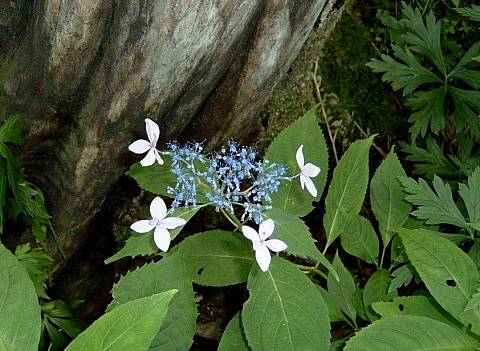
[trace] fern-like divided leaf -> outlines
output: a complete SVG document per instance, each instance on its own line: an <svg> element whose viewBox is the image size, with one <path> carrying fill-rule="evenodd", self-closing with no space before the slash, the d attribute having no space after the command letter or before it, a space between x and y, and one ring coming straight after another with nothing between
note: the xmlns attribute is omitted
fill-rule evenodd
<svg viewBox="0 0 480 351"><path fill-rule="evenodd" d="M473 5L470 7L460 8L456 9L456 11L464 16L469 18L474 21L480 22L480 6L478 5Z"/></svg>
<svg viewBox="0 0 480 351"><path fill-rule="evenodd" d="M407 105L412 108L413 112L409 119L412 124L410 130L414 140L419 134L424 138L430 131L438 135L445 127L447 118L453 114L453 124L458 132L468 129L472 136L480 136L480 122L478 118L480 111L480 72L477 67L480 54L480 43L474 44L457 63L453 68L445 57L442 46L442 29L441 22L437 20L432 11L424 18L420 10L403 3L403 16L401 22L407 33L396 39L398 45L392 45L394 57L382 55L381 60L373 59L367 64L375 73L383 73L382 80L391 83L394 90L403 90L403 95L408 96ZM470 8L457 10L472 15L478 11L478 6ZM447 100L453 101L453 111L447 110ZM395 21L388 21L387 25L395 27L399 24ZM465 89L464 84L474 89Z"/></svg>

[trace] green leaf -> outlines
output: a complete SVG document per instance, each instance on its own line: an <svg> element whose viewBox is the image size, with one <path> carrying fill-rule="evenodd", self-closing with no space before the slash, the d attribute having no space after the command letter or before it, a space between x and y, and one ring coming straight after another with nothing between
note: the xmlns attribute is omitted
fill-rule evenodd
<svg viewBox="0 0 480 351"><path fill-rule="evenodd" d="M263 273L255 264L250 273L247 286L251 296L244 304L242 315L242 321L246 337L252 350L329 350L330 328L327 308L320 293L309 279L292 264L278 257L274 256L268 271Z"/></svg>
<svg viewBox="0 0 480 351"><path fill-rule="evenodd" d="M424 22L422 14L419 8L413 9L413 6L407 5L404 1L402 10L404 17L404 22L407 28L405 39L411 50L426 56L437 68L445 78L447 69L444 56L442 51L441 40L442 29L440 21L437 21L432 11L427 15Z"/></svg>
<svg viewBox="0 0 480 351"><path fill-rule="evenodd" d="M163 166L156 163L151 166L143 167L138 163L133 164L127 174L135 180L141 188L155 194L170 197L172 196L167 192L167 188L170 187L175 188L176 184L176 178L172 171L172 162L170 157L161 155L164 161Z"/></svg>
<svg viewBox="0 0 480 351"><path fill-rule="evenodd" d="M408 296L396 297L390 302L377 302L372 304L373 309L383 318L397 315L402 316L406 315L427 317L458 328L460 324L454 319L437 303L433 297L420 295L416 295L414 296Z"/></svg>
<svg viewBox="0 0 480 351"><path fill-rule="evenodd" d="M460 227L465 228L467 223L457 207L453 199L451 189L448 183L444 183L439 177L435 176L433 181L434 193L425 180L420 178L418 182L411 178L402 177L400 180L405 190L409 195L405 197L405 200L419 207L411 213L416 217L426 221L427 224L451 224Z"/></svg>
<svg viewBox="0 0 480 351"><path fill-rule="evenodd" d="M448 325L430 318L405 315L407 316L393 316L376 321L367 327L362 329L352 338L346 344L345 351L383 351L387 350L418 351L437 350L460 351L472 351L477 350L480 345L477 341L468 336L459 330Z"/></svg>
<svg viewBox="0 0 480 351"><path fill-rule="evenodd" d="M396 154L393 150L391 151L377 169L371 180L370 189L370 200L372 210L379 224L380 231L384 247L386 247L394 234L395 228L401 227L407 220L412 207L408 202L404 201L405 193L398 178L407 176Z"/></svg>
<svg viewBox="0 0 480 351"><path fill-rule="evenodd" d="M356 311L353 304L353 300L356 289L355 283L350 273L343 264L337 253L334 259L333 264L334 267L339 276L339 280L335 279L329 272L327 282L328 292L335 302L338 308L342 311L354 322L356 318Z"/></svg>
<svg viewBox="0 0 480 351"><path fill-rule="evenodd" d="M476 334L480 333L480 311L463 311L470 297L476 292L480 275L475 265L469 257L453 243L446 239L421 230L413 230L401 229L399 233L408 256L410 260L431 294L444 309L465 325L472 325L472 331Z"/></svg>
<svg viewBox="0 0 480 351"><path fill-rule="evenodd" d="M23 266L12 253L1 244L0 245L0 319L0 351L12 351L16 350L27 351L36 351L39 343L41 325L40 308L34 286Z"/></svg>
<svg viewBox="0 0 480 351"><path fill-rule="evenodd" d="M432 90L416 92L413 97L408 99L406 105L412 108L414 111L409 118L408 122L413 123L410 129L412 135L412 139L415 139L420 134L422 138L426 136L429 129L435 134L437 134L445 128L445 99L447 91L445 87L440 87Z"/></svg>
<svg viewBox="0 0 480 351"><path fill-rule="evenodd" d="M453 177L457 175L457 169L453 163L446 157L443 151L437 143L432 138L428 137L426 140L426 148L424 149L413 144L411 145L401 142L400 143L403 152L407 154L406 160L414 162L414 174L423 175L429 178L433 178L435 174L438 176Z"/></svg>
<svg viewBox="0 0 480 351"><path fill-rule="evenodd" d="M471 298L468 302L465 308L465 311L472 310L479 310L480 304L480 288L477 288L477 292L473 294Z"/></svg>
<svg viewBox="0 0 480 351"><path fill-rule="evenodd" d="M309 193L301 188L299 179L295 179L282 185L277 192L272 194L272 206L286 211L293 215L303 216L309 213L313 208L312 201L320 199L325 186L328 172L328 151L322 131L317 120L317 108L315 107L308 111L307 113L281 132L273 141L266 152L265 158L271 162L279 163L287 165L290 169L289 174L295 175L300 171L296 159L296 152L300 145L304 145L303 151L305 159L305 163L313 163L321 168L320 174L316 177L312 179L317 189L318 193L317 198L311 197Z"/></svg>
<svg viewBox="0 0 480 351"><path fill-rule="evenodd" d="M480 133L480 122L478 118L480 111L480 91L461 89L449 85L448 89L453 101L455 110L454 111L454 127L458 133L463 132L465 128L465 124L468 124L470 130L470 134L477 139Z"/></svg>
<svg viewBox="0 0 480 351"><path fill-rule="evenodd" d="M140 235L132 231L132 235L126 240L124 247L112 256L105 260L105 264L109 264L118 260L126 257L147 256L158 252L158 249L154 241L152 232ZM197 213L199 209L206 205L199 205L197 206L175 208L173 212L171 212L170 217L177 217L185 219L187 222ZM184 226L169 230L171 241L180 233Z"/></svg>
<svg viewBox="0 0 480 351"><path fill-rule="evenodd" d="M369 321L363 301L363 289L359 287L357 287L353 299L353 305L357 313L358 317L366 321Z"/></svg>
<svg viewBox="0 0 480 351"><path fill-rule="evenodd" d="M219 344L218 351L249 351L250 349L248 346L242 324L240 312L238 312L230 321L227 326L223 334Z"/></svg>
<svg viewBox="0 0 480 351"><path fill-rule="evenodd" d="M457 8L456 11L464 16L468 17L472 20L475 21L480 22L480 6L476 5L472 5L471 7Z"/></svg>
<svg viewBox="0 0 480 351"><path fill-rule="evenodd" d="M467 185L460 183L459 186L459 194L464 201L469 217L469 222L474 223L480 222L480 167L477 167L472 174L468 177L468 181Z"/></svg>
<svg viewBox="0 0 480 351"><path fill-rule="evenodd" d="M156 336L150 346L149 351L167 351L186 350L190 348L195 332L195 322L197 315L197 309L194 300L194 294L189 271L182 260L175 257L168 257L160 260L159 262L147 264L121 278L119 282L115 284L112 290L113 302L112 307L127 303L127 302L173 289L178 290L178 292L173 299L161 328L157 328Z"/></svg>
<svg viewBox="0 0 480 351"><path fill-rule="evenodd" d="M248 275L252 265L255 261L254 254L251 244L242 234L238 233L219 230L213 230L207 232L196 234L185 239L170 254L183 260L191 272L192 277L195 282L201 285L212 286L221 286L237 284L247 281Z"/></svg>
<svg viewBox="0 0 480 351"><path fill-rule="evenodd" d="M15 115L8 118L0 128L0 143L10 143L15 145L19 145L21 141L22 122L20 116L21 115Z"/></svg>
<svg viewBox="0 0 480 351"><path fill-rule="evenodd" d="M316 285L316 287L319 291L327 307L330 323L332 323L342 321L346 321L346 319L344 315L337 306L336 303L333 298L327 290L318 285Z"/></svg>
<svg viewBox="0 0 480 351"><path fill-rule="evenodd" d="M480 71L476 70L470 69L472 65L474 58L480 54L480 42L476 42L478 43L473 44L467 52L462 58L453 70L449 73L449 77L459 79L474 88L480 88Z"/></svg>
<svg viewBox="0 0 480 351"><path fill-rule="evenodd" d="M134 300L121 305L102 316L76 338L72 342L66 349L66 351L117 351L133 350L140 351L146 351L164 321L169 305L176 292L174 289L166 292Z"/></svg>
<svg viewBox="0 0 480 351"><path fill-rule="evenodd" d="M363 294L363 301L368 319L371 321L378 319L377 315L372 308L372 304L376 302L384 301L388 301L392 299L396 294L396 292L392 293L387 293L391 280L388 270L379 269L370 277L365 286Z"/></svg>
<svg viewBox="0 0 480 351"><path fill-rule="evenodd" d="M31 249L30 244L26 244L17 246L15 251L15 255L20 262L22 263L34 285L37 295L42 298L48 298L46 291L46 280L48 277L48 270L53 267L54 263L53 259L47 255L40 249Z"/></svg>
<svg viewBox="0 0 480 351"><path fill-rule="evenodd" d="M376 233L370 222L362 216L353 214L348 216L344 225L341 235L341 244L345 251L350 254L363 260L368 263L376 264L377 262L379 250L379 241Z"/></svg>
<svg viewBox="0 0 480 351"><path fill-rule="evenodd" d="M407 286L412 280L414 276L415 271L411 265L407 264L400 267L393 271L391 275L392 275L393 279L391 281L387 292L389 293L394 292L399 288L403 286Z"/></svg>
<svg viewBox="0 0 480 351"><path fill-rule="evenodd" d="M342 219L347 214L358 214L363 203L368 183L369 170L368 168L369 152L374 136L367 139L354 142L348 149L339 162L333 173L333 177L325 200L326 212L323 219L323 224L326 231L327 239L326 248L341 234Z"/></svg>
<svg viewBox="0 0 480 351"><path fill-rule="evenodd" d="M477 239L476 239L468 252L468 255L475 264L478 270L479 269L480 271L480 241Z"/></svg>
<svg viewBox="0 0 480 351"><path fill-rule="evenodd" d="M382 77L382 81L391 83L393 90L399 90L403 89L403 95L406 96L411 94L419 87L425 84L436 83L440 83L443 81L428 69L422 66L420 63L410 50L405 50L398 46L392 44L392 48L395 55L402 63L387 55L381 55L381 60L373 59L368 63L366 65L373 70L374 73L384 73Z"/></svg>
<svg viewBox="0 0 480 351"><path fill-rule="evenodd" d="M316 260L330 271L331 271L335 278L338 279L338 275L332 265L324 255L316 248L315 244L316 240L313 239L308 228L303 221L296 216L277 208L273 208L263 215L265 218L269 218L273 220L275 224L274 237L283 241L287 244L287 252L297 256L308 257Z"/></svg>
<svg viewBox="0 0 480 351"><path fill-rule="evenodd" d="M8 183L7 168L6 161L0 158L0 234L4 233L3 232L4 220L6 213L6 205L7 199Z"/></svg>

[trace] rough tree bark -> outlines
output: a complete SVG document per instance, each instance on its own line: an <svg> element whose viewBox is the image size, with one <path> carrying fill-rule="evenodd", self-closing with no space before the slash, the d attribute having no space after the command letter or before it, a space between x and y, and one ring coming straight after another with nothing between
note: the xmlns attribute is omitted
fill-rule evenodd
<svg viewBox="0 0 480 351"><path fill-rule="evenodd" d="M248 142L259 129L258 112L295 58L316 21L320 27L337 0L35 0L0 0L0 122L12 113L21 113L26 123L25 145L20 150L28 173L46 193L55 228L67 253L74 253L82 241L87 227L104 200L111 185L125 170L132 159L128 154L127 144L144 134L144 117L148 116L160 124L162 143L170 139L205 139L211 149L231 137Z"/></svg>

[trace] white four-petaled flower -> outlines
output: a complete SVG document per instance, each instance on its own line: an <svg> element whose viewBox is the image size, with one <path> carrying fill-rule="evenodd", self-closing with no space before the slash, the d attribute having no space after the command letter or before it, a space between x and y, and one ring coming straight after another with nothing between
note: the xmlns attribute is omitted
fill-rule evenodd
<svg viewBox="0 0 480 351"><path fill-rule="evenodd" d="M320 168L314 164L310 163L305 164L303 152L303 144L297 149L296 156L297 163L300 169L300 173L299 176L302 189L306 186L307 190L313 197L317 197L317 190L313 182L310 178L315 177L320 173Z"/></svg>
<svg viewBox="0 0 480 351"><path fill-rule="evenodd" d="M141 139L136 141L129 145L128 149L133 152L137 154L142 154L148 151L147 155L143 158L140 162L142 166L150 166L154 164L155 160L161 165L164 163L156 147L158 140L160 132L159 131L159 126L153 121L147 118L146 117L145 121L148 140Z"/></svg>
<svg viewBox="0 0 480 351"><path fill-rule="evenodd" d="M282 241L277 239L273 239L267 240L272 234L274 230L274 220L268 219L260 223L258 232L254 229L248 226L242 226L242 231L245 237L252 241L257 263L262 271L267 271L271 261L270 250L274 252L278 252L283 251L287 249L287 245Z"/></svg>
<svg viewBox="0 0 480 351"><path fill-rule="evenodd" d="M141 220L134 223L129 227L134 231L140 233L146 233L154 229L154 239L155 243L162 251L166 252L169 247L171 239L168 230L173 229L186 224L186 220L178 217L167 217L167 208L164 202L160 197L156 197L150 204L150 213L152 217L150 220Z"/></svg>

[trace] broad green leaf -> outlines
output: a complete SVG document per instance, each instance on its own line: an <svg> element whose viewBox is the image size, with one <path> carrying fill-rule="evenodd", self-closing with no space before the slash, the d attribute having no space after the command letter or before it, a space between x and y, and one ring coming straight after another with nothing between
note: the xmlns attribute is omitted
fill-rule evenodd
<svg viewBox="0 0 480 351"><path fill-rule="evenodd" d="M303 221L296 216L280 209L274 208L264 214L264 217L272 219L275 223L275 228L273 237L284 241L287 245L287 252L294 255L299 256L308 257L316 260L330 271L336 279L338 279L338 275L332 265L324 255L316 248L315 244L316 240L313 239L308 228Z"/></svg>
<svg viewBox="0 0 480 351"><path fill-rule="evenodd" d="M254 252L250 241L243 237L241 233L223 231L221 230L213 230L207 232L196 234L185 239L173 250L171 255L183 260L190 271L194 281L200 285L213 286L222 286L236 284L247 281L248 275L255 258Z"/></svg>
<svg viewBox="0 0 480 351"><path fill-rule="evenodd" d="M389 293L394 292L399 288L403 286L407 286L412 281L415 272L413 268L414 267L409 264L407 264L400 267L393 271L391 275L392 275L393 279L391 281L387 292Z"/></svg>
<svg viewBox="0 0 480 351"><path fill-rule="evenodd" d="M23 266L12 253L0 243L0 332L0 351L36 351L40 338L41 321L40 308L34 286Z"/></svg>
<svg viewBox="0 0 480 351"><path fill-rule="evenodd" d="M437 303L433 297L420 295L416 295L414 296L408 296L396 297L390 302L377 302L372 304L372 308L383 318L397 315L401 316L406 315L419 316L431 318L441 322L458 328L460 324Z"/></svg>
<svg viewBox="0 0 480 351"><path fill-rule="evenodd" d="M476 239L468 252L468 255L475 264L478 270L479 269L480 271L480 240Z"/></svg>
<svg viewBox="0 0 480 351"><path fill-rule="evenodd" d="M197 315L197 309L194 300L194 294L192 286L191 277L183 261L175 257L168 257L160 260L159 262L147 264L121 278L117 284L115 284L112 290L112 295L114 300L111 306L112 308L130 301L174 289L178 291L171 303L164 321L161 327L157 328L157 333L150 346L149 351L167 351L186 350L190 348L195 332L195 323Z"/></svg>
<svg viewBox="0 0 480 351"><path fill-rule="evenodd" d="M472 351L477 350L480 345L476 340L468 336L460 330L433 319L419 316L393 316L381 319L362 329L352 338L347 342L345 351L384 351L388 350L405 351L424 351L437 350L460 351Z"/></svg>
<svg viewBox="0 0 480 351"><path fill-rule="evenodd" d="M379 318L377 316L372 308L372 304L376 302L384 301L388 301L392 299L396 294L396 292L388 293L388 290L391 280L388 270L379 269L370 277L365 286L363 294L363 301L365 308L367 316L371 322Z"/></svg>
<svg viewBox="0 0 480 351"><path fill-rule="evenodd" d="M370 201L372 210L379 224L380 231L384 247L388 245L394 233L394 229L402 226L408 218L412 207L409 203L404 200L405 193L398 178L407 176L396 154L393 150L391 151L377 169L371 180L370 189Z"/></svg>
<svg viewBox="0 0 480 351"><path fill-rule="evenodd" d="M411 178L403 177L399 179L408 195L404 199L418 207L412 214L419 219L426 220L426 223L434 225L439 224L450 224L464 228L468 225L463 216L460 212L453 199L451 189L448 183L444 183L439 177L435 176L433 182L434 192L425 180L420 178L418 182Z"/></svg>
<svg viewBox="0 0 480 351"><path fill-rule="evenodd" d="M459 194L464 201L469 217L469 222L474 223L480 222L480 167L476 167L474 171L468 178L468 184L459 183Z"/></svg>
<svg viewBox="0 0 480 351"><path fill-rule="evenodd" d="M465 311L465 307L471 297L476 291L480 275L475 265L469 257L453 243L446 239L421 230L413 230L401 229L399 233L409 259L431 294L444 309L465 325L472 325L472 332L480 334L480 311L473 310Z"/></svg>
<svg viewBox="0 0 480 351"><path fill-rule="evenodd" d="M327 285L329 294L335 302L338 308L342 311L353 321L356 319L356 311L353 304L353 300L356 289L355 283L350 273L343 264L337 252L333 262L333 265L339 277L339 280L335 279L331 273L328 274Z"/></svg>
<svg viewBox="0 0 480 351"><path fill-rule="evenodd" d="M473 294L471 298L468 302L465 308L465 311L472 310L479 310L480 304L480 288L477 288L477 292L474 294Z"/></svg>
<svg viewBox="0 0 480 351"><path fill-rule="evenodd" d="M340 236L342 246L346 252L365 261L365 262L373 264L377 262L379 250L379 241L376 233L370 222L365 218L359 215L351 214L347 218Z"/></svg>
<svg viewBox="0 0 480 351"><path fill-rule="evenodd" d="M153 254L159 251L153 239L153 231L145 234L138 234L132 231L132 235L126 240L124 247L112 256L105 260L105 264L109 264L123 258L128 257L145 256ZM177 207L168 217L177 217L185 219L187 222L197 213L199 209L206 205L197 205L199 206L183 207ZM169 230L171 241L180 233L184 226Z"/></svg>
<svg viewBox="0 0 480 351"><path fill-rule="evenodd" d="M367 139L354 142L348 149L339 162L333 173L333 177L325 200L326 212L323 219L323 224L326 231L327 239L327 247L340 235L342 224L342 220L346 214L358 214L363 203L368 183L369 170L368 168L369 152L374 136Z"/></svg>
<svg viewBox="0 0 480 351"><path fill-rule="evenodd" d="M363 289L359 287L357 287L353 299L353 305L357 313L358 317L366 321L369 321L363 301Z"/></svg>
<svg viewBox="0 0 480 351"><path fill-rule="evenodd" d="M6 204L7 200L8 182L7 169L7 165L5 160L0 158L0 234L3 234L4 219L6 215Z"/></svg>
<svg viewBox="0 0 480 351"><path fill-rule="evenodd" d="M176 178L172 171L172 167L171 166L172 162L170 158L162 155L164 162L163 166L155 163L151 166L146 167L142 167L140 163L136 163L131 166L128 175L134 179L142 189L153 193L159 195L171 197L171 195L167 193L167 188L170 187L174 188L176 184Z"/></svg>
<svg viewBox="0 0 480 351"><path fill-rule="evenodd" d="M327 307L330 323L341 321L345 321L346 319L342 312L340 310L337 306L334 300L328 291L318 285L316 285L316 287L319 291L320 292L325 303Z"/></svg>
<svg viewBox="0 0 480 351"><path fill-rule="evenodd" d="M250 293L250 297L244 304L242 315L242 321L246 337L252 350L325 350L329 349L330 329L327 308L320 293L309 279L291 263L280 258L273 256L268 272L262 272L256 265L252 267L248 280L248 289Z"/></svg>
<svg viewBox="0 0 480 351"><path fill-rule="evenodd" d="M134 300L121 305L102 316L76 338L72 342L66 349L66 351L122 351L129 350L144 351L148 350L153 339L162 325L170 303L176 292L174 289L166 292Z"/></svg>
<svg viewBox="0 0 480 351"><path fill-rule="evenodd" d="M243 329L240 311L230 320L223 334L219 344L218 351L249 351L250 349L248 346Z"/></svg>
<svg viewBox="0 0 480 351"><path fill-rule="evenodd" d="M265 159L271 162L284 164L288 166L290 175L294 175L298 174L300 170L296 160L296 151L302 145L304 145L303 150L305 162L314 164L321 168L320 174L316 177L312 179L317 189L318 193L317 198L313 198L307 191L302 189L300 185L300 181L297 177L290 182L283 183L278 191L272 194L272 206L286 211L293 215L299 216L303 216L309 213L313 208L312 201L320 199L326 182L328 171L328 151L322 131L317 120L317 108L315 107L308 111L307 113L281 132L273 141L266 152Z"/></svg>

